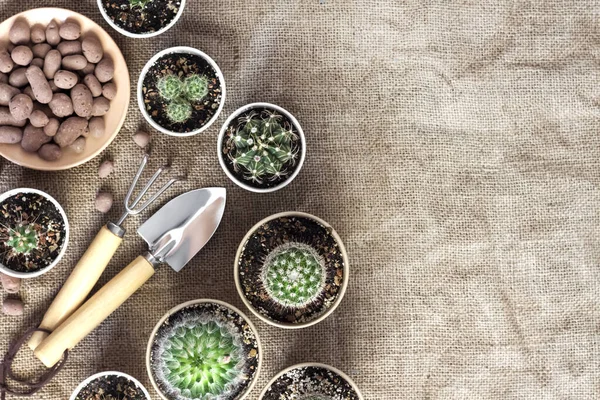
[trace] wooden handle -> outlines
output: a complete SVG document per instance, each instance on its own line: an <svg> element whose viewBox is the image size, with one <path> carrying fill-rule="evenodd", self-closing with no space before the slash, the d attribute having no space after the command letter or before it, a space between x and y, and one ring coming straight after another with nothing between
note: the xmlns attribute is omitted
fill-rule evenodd
<svg viewBox="0 0 600 400"><path fill-rule="evenodd" d="M35 356L50 368L60 360L65 350L73 348L87 335L92 331L132 295L154 274L154 268L143 256L139 256L122 271L104 286L64 322L53 331L35 350Z"/></svg>
<svg viewBox="0 0 600 400"><path fill-rule="evenodd" d="M121 243L123 239L110 231L107 226L103 226L77 264L45 314L39 327L47 330L52 331L58 326L79 307L90 293ZM28 343L29 347L33 350L49 335L43 332L34 332Z"/></svg>

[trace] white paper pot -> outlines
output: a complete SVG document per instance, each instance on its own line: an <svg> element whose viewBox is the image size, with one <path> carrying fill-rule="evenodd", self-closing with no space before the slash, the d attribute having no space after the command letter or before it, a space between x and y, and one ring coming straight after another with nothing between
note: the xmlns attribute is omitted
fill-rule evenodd
<svg viewBox="0 0 600 400"><path fill-rule="evenodd" d="M136 379L129 375L121 372L115 371L105 371L93 375L88 378L81 383L79 385L71 395L70 400L75 400L80 391L84 388L91 382L99 378L107 376L114 376L123 377L129 380L135 384L142 391L148 400L152 400L148 392L144 386Z"/></svg>
<svg viewBox="0 0 600 400"><path fill-rule="evenodd" d="M172 136L183 137L195 135L205 131L217 120L224 106L226 98L226 89L225 80L221 70L215 61L209 56L203 52L194 48L183 46L178 46L165 49L154 55L146 64L142 70L139 77L137 89L137 98L139 107L142 114L146 120L152 127L161 132ZM180 53L194 55L198 56L207 61L214 70L217 77L220 83L221 89L221 101L217 110L213 116L206 124L199 128L190 132L180 133L171 131L163 127L153 120L146 110L144 103L144 97L142 91L143 83L146 75L155 62L165 55L176 53Z"/></svg>
<svg viewBox="0 0 600 400"><path fill-rule="evenodd" d="M256 224L250 229L242 240L237 251L234 263L234 279L237 291L241 299L251 312L257 317L270 325L286 329L298 329L308 327L316 324L322 321L335 311L341 302L345 294L350 277L349 266L349 261L346 249L341 239L337 233L328 223L321 219L310 214L299 212L284 212L269 216ZM261 313L254 306L246 297L239 278L239 264L241 256L250 237L259 227L268 222L282 217L303 217L308 219L312 219L327 229L338 244L344 262L344 266L343 270L344 276L343 282L339 292L334 302L328 310L318 317L313 320L302 323L285 323L273 320Z"/></svg>
<svg viewBox="0 0 600 400"><path fill-rule="evenodd" d="M186 0L182 0L178 12L171 22L167 25L161 29L157 31L148 33L133 33L126 30L114 23L110 17L107 14L103 5L103 0L96 0L100 11L106 22L114 29L118 32L125 36L133 38L148 38L153 37L165 32L171 28L179 19L183 13L185 6Z"/></svg>
<svg viewBox="0 0 600 400"><path fill-rule="evenodd" d="M341 377L350 384L357 394L360 400L364 399L357 386L348 375L336 368L325 364L319 363L302 363L290 367L285 369L281 371L267 384L263 390L260 395L259 400L262 400L265 395L270 387L283 375L293 370L298 368L311 367L315 367L327 369L335 373Z"/></svg>
<svg viewBox="0 0 600 400"><path fill-rule="evenodd" d="M51 196L47 193L36 189L28 188L16 188L8 191L0 195L0 202L1 202L10 197L20 193L32 193L41 195L47 199L56 207L64 221L65 231L65 236L60 253L52 263L46 267L37 271L28 273L14 271L0 263L0 272L13 277L25 279L37 277L46 273L57 265L64 255L68 246L70 226L65 212L61 205Z"/></svg>
<svg viewBox="0 0 600 400"><path fill-rule="evenodd" d="M283 188L291 183L299 173L302 168L306 154L306 140L302 128L296 118L290 112L279 106L269 103L260 102L246 105L240 108L230 115L222 127L219 134L217 144L217 151L219 162L223 170L226 174L236 185L249 191L260 193L267 193L276 191ZM223 141L227 130L230 124L241 115L253 109L261 109L263 108L275 110L291 121L295 128L297 129L301 144L301 153L297 168L294 171L289 177L278 185L270 188L257 188L247 184L234 175L229 169L226 164L222 150Z"/></svg>
<svg viewBox="0 0 600 400"><path fill-rule="evenodd" d="M169 310L157 323L150 336L147 347L146 356L146 363L147 373L154 389L163 400L174 400L165 396L159 388L153 376L151 362L151 358L152 348L156 334L165 321L171 316L180 310L196 304L207 303L214 303L230 309L241 316L249 326L256 336L256 340L258 347L258 364L252 381L239 398L235 400L243 400L249 395L256 384L262 367L263 355L263 350L258 332L254 325L248 317L238 309L230 304L222 301L211 299L199 299L183 303Z"/></svg>

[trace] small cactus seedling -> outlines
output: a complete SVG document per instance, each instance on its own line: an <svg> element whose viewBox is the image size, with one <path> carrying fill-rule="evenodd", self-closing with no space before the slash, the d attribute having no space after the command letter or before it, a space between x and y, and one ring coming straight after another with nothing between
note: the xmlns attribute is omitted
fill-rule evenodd
<svg viewBox="0 0 600 400"><path fill-rule="evenodd" d="M161 96L168 101L172 101L178 99L182 95L183 91L183 83L179 77L172 74L170 74L158 80L157 87Z"/></svg>
<svg viewBox="0 0 600 400"><path fill-rule="evenodd" d="M129 0L130 6L132 9L136 7L143 8L147 7L145 6L153 0Z"/></svg>
<svg viewBox="0 0 600 400"><path fill-rule="evenodd" d="M286 168L295 164L299 156L299 149L296 143L298 136L288 122L282 123L283 116L275 112L269 112L261 113L251 112L240 119L240 123L235 133L231 134L228 140L229 147L233 150L228 155L235 171L243 171L245 179L261 184L265 178L274 181L280 180L288 174Z"/></svg>
<svg viewBox="0 0 600 400"><path fill-rule="evenodd" d="M157 86L159 93L167 101L166 110L167 116L173 123L181 123L187 121L192 114L192 103L198 102L208 95L209 87L207 77L193 74L182 80L177 75L170 74L158 80Z"/></svg>
<svg viewBox="0 0 600 400"><path fill-rule="evenodd" d="M273 250L267 257L264 263L262 274L262 280L267 292L276 303L286 307L300 308L312 302L322 294L325 283L325 268L323 259L313 247L300 243L292 242L281 245Z"/></svg>
<svg viewBox="0 0 600 400"><path fill-rule="evenodd" d="M157 339L158 350L155 357L157 377L161 382L169 398L206 400L211 399L228 399L244 380L245 374L244 366L247 358L244 350L243 335L235 325L206 313L202 314L192 313L184 318L173 321Z"/></svg>
<svg viewBox="0 0 600 400"><path fill-rule="evenodd" d="M194 74L184 79L183 84L184 91L184 95L186 99L192 102L200 101L207 96L209 91L208 84L208 78L205 76L201 76Z"/></svg>
<svg viewBox="0 0 600 400"><path fill-rule="evenodd" d="M36 225L32 224L21 223L12 228L6 227L8 234L5 244L9 249L13 256L24 255L28 255L37 248L39 240L38 232L34 229Z"/></svg>
<svg viewBox="0 0 600 400"><path fill-rule="evenodd" d="M167 115L171 121L178 123L184 122L191 116L192 112L192 106L187 102L181 99L177 99L167 104Z"/></svg>

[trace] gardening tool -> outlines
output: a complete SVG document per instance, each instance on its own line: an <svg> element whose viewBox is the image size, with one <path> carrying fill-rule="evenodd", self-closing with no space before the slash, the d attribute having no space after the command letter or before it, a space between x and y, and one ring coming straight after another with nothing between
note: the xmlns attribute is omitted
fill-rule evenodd
<svg viewBox="0 0 600 400"><path fill-rule="evenodd" d="M153 275L160 264L165 263L178 272L200 251L213 235L220 222L225 208L226 192L224 188L208 188L190 191L179 196L169 202L139 227L138 234L148 243L149 251L138 257L103 287L52 332L35 350L35 354L46 366L51 367L59 361L65 351L71 349L75 346L141 287Z"/></svg>
<svg viewBox="0 0 600 400"><path fill-rule="evenodd" d="M141 213L172 185L181 178L172 178L142 204L139 203L159 177L169 167L165 166L158 169L141 190L135 199L131 202L134 191L149 159L149 155L145 154L126 196L124 202L125 211L116 223L110 222L103 226L75 267L47 311L39 327L48 331L52 331L58 326L78 308L89 294L122 242L125 231L122 225L127 216ZM28 342L29 347L33 350L49 335L42 331L36 331Z"/></svg>

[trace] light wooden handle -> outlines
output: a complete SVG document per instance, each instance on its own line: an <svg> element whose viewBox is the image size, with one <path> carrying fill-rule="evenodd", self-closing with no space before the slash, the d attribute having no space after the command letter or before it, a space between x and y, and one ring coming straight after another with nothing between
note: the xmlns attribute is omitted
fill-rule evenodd
<svg viewBox="0 0 600 400"><path fill-rule="evenodd" d="M92 331L132 295L154 274L154 268L143 256L139 256L88 300L37 347L35 354L49 369L60 360L65 350L73 348L87 335Z"/></svg>
<svg viewBox="0 0 600 400"><path fill-rule="evenodd" d="M92 290L121 243L123 239L110 231L107 226L103 226L77 264L45 314L39 327L47 330L52 331L58 326L80 306ZM38 331L33 334L28 343L29 347L33 350L49 335Z"/></svg>

